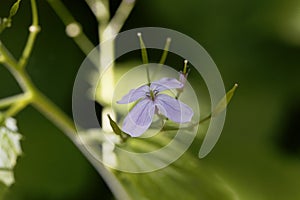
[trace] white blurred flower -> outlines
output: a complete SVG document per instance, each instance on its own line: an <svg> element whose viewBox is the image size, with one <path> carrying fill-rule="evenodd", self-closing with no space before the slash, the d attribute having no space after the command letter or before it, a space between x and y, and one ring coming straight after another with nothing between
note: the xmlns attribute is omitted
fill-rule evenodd
<svg viewBox="0 0 300 200"><path fill-rule="evenodd" d="M12 171L14 167L16 164L17 159L22 153L22 151L20 141L22 137L18 132L17 134L18 129L16 125L16 120L12 118L8 118L8 120L7 118L1 127L0 125L0 177L0 181L1 181L7 185L11 185L14 181L14 179Z"/></svg>

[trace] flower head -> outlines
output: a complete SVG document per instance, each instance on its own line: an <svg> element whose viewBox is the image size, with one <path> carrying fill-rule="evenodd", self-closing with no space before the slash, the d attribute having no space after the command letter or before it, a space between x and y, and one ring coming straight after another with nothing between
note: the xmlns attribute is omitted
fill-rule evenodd
<svg viewBox="0 0 300 200"><path fill-rule="evenodd" d="M122 127L123 131L127 133L133 137L137 137L143 134L151 125L154 114L160 114L177 123L185 123L190 122L193 115L193 111L190 107L178 100L168 95L159 93L166 90L182 88L183 84L177 80L173 78L163 78L159 80L154 82L149 85L143 85L136 89L133 89L119 101L116 103L123 104L127 104L139 100L137 104L133 107L124 120Z"/></svg>
<svg viewBox="0 0 300 200"><path fill-rule="evenodd" d="M10 186L14 181L13 169L16 164L17 159L22 153L22 151L20 141L22 137L19 133L17 133L18 129L16 125L16 120L12 118L8 118L3 121L0 125L0 182L2 182L8 186ZM1 117L1 112L0 114L0 119Z"/></svg>

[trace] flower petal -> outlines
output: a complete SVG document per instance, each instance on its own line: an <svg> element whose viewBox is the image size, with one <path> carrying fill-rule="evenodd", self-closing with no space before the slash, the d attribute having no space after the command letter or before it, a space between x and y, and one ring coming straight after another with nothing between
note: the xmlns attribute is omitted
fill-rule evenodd
<svg viewBox="0 0 300 200"><path fill-rule="evenodd" d="M191 108L185 104L178 100L174 98L164 94L158 94L155 100L155 104L158 108L159 112L164 115L171 120L177 123L183 123L190 122L193 115L194 114Z"/></svg>
<svg viewBox="0 0 300 200"><path fill-rule="evenodd" d="M178 88L182 88L183 86L184 85L177 80L178 79L172 78L163 78L157 81L152 82L150 86L150 88L152 91L156 91L155 90L159 92L166 90L174 89Z"/></svg>
<svg viewBox="0 0 300 200"><path fill-rule="evenodd" d="M154 102L148 98L145 98L136 104L126 117L123 123L122 130L133 137L137 137L141 135L148 129L152 122L153 114L154 116L155 107Z"/></svg>
<svg viewBox="0 0 300 200"><path fill-rule="evenodd" d="M180 71L179 76L179 83L180 81L183 85L183 87L179 89L182 89L186 83L187 82L187 78L188 74L186 73L185 75L184 73Z"/></svg>
<svg viewBox="0 0 300 200"><path fill-rule="evenodd" d="M142 86L138 87L140 88L130 90L129 93L124 96L123 96L121 100L117 101L118 104L127 104L134 101L138 100L138 99L146 97L146 92L149 92L149 87L148 85L144 85Z"/></svg>

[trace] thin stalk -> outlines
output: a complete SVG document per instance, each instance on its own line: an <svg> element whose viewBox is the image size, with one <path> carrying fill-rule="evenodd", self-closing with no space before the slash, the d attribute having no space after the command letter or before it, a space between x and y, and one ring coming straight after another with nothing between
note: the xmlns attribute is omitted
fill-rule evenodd
<svg viewBox="0 0 300 200"><path fill-rule="evenodd" d="M22 110L28 105L30 104L31 98L27 98L29 99L25 99L25 100L14 103L8 110L4 112L4 118L7 118L12 117L19 113Z"/></svg>
<svg viewBox="0 0 300 200"><path fill-rule="evenodd" d="M105 29L106 29L109 22L110 16L109 5L109 1L107 0L86 0L86 2L90 8L97 20L98 24L98 36L99 42L103 41L106 39L104 35Z"/></svg>
<svg viewBox="0 0 300 200"><path fill-rule="evenodd" d="M28 97L28 95L24 94L20 94L18 95L17 95L5 98L0 100L0 109L3 108L7 107L17 102L23 101L27 99Z"/></svg>
<svg viewBox="0 0 300 200"><path fill-rule="evenodd" d="M31 95L31 99L30 103L45 116L55 125L64 132L86 157L104 179L110 187L116 198L121 199L129 199L128 195L122 186L118 181L114 175L101 163L93 157L90 154L79 139L78 139L76 130L74 125L71 119L65 114L53 103L38 90L32 82L30 78L27 74L23 67L19 67L19 65L15 59L5 47L4 45L0 43L0 49L1 61L4 65L12 74L15 78L25 93ZM17 111L20 111L20 107L15 107L9 112L12 114ZM12 102L12 98L1 101L6 105ZM32 47L24 47L31 51ZM26 65L27 61L22 61L24 66ZM18 95L15 100L20 98ZM30 45L34 45L30 41ZM29 58L25 56L25 60ZM24 103L22 107L26 106ZM52 1L55 2L61 2L59 1ZM29 52L28 56L31 54Z"/></svg>
<svg viewBox="0 0 300 200"><path fill-rule="evenodd" d="M85 55L89 55L88 54L94 47L93 43L88 38L81 29L81 27L80 25L75 19L70 12L60 0L47 0L48 3L56 13L65 25L67 27L70 25L76 25L79 30L78 34L77 34L73 36L68 35L73 38L75 42Z"/></svg>
<svg viewBox="0 0 300 200"><path fill-rule="evenodd" d="M9 65L14 68L17 68L18 64L16 60L7 49L4 44L0 41L0 47L1 63L3 63L5 65Z"/></svg>
<svg viewBox="0 0 300 200"><path fill-rule="evenodd" d="M30 78L24 69L18 68L18 64L4 46L2 43L0 50L6 61L5 65L15 78L21 87L24 91L26 93L30 95L30 100L24 102L18 105L19 102L9 110L8 115L12 115L18 112L26 106L27 106L29 102L43 114L51 121L56 125L70 137L70 134L74 134L76 131L75 127L72 121L54 104L39 91L32 82Z"/></svg>
<svg viewBox="0 0 300 200"><path fill-rule="evenodd" d="M162 67L165 63L168 55L169 49L171 43L171 39L169 36L166 40L165 47L164 45L164 50L160 60L158 68L157 68L152 76L152 80L154 80L156 77L158 72L160 72Z"/></svg>
<svg viewBox="0 0 300 200"><path fill-rule="evenodd" d="M35 108L43 114L61 130L70 138L74 140L74 135L76 135L76 129L72 120L63 112L57 106L41 93L37 90L35 90L32 104Z"/></svg>
<svg viewBox="0 0 300 200"><path fill-rule="evenodd" d="M119 33L121 29L125 23L125 22L129 16L134 7L135 3L135 1L129 1L123 0L120 4L115 14L112 18L107 26L106 30L110 29L113 35Z"/></svg>
<svg viewBox="0 0 300 200"><path fill-rule="evenodd" d="M36 0L31 0L32 16L32 24L29 28L29 32L30 32L28 37L27 42L23 51L22 55L18 64L19 68L24 68L26 65L29 59L29 57L33 49L34 44L38 33L40 30L40 28L38 24L38 13L37 9Z"/></svg>
<svg viewBox="0 0 300 200"><path fill-rule="evenodd" d="M149 64L147 63L149 63L147 50L142 37L142 33L138 32L140 33L137 33L138 38L139 37L141 52L143 64ZM146 66L146 70L148 85L150 85L151 81L150 76L149 67L148 65Z"/></svg>
<svg viewBox="0 0 300 200"><path fill-rule="evenodd" d="M109 186L114 194L118 199L130 199L122 186L118 181L114 175L101 163L93 157L92 157L88 151L82 143L78 138L76 129L71 119L65 114L53 103L38 90L34 85L27 74L23 69L17 68L17 64L11 56L8 51L4 51L5 55L10 55L5 60L10 60L10 62L5 64L5 65L12 73L22 88L32 94L31 103L37 110L51 121L55 125L69 137L70 139L86 157L91 164L92 164Z"/></svg>
<svg viewBox="0 0 300 200"><path fill-rule="evenodd" d="M162 55L159 63L162 65L165 64L166 59L169 51L169 49L171 42L171 38L170 37L166 39L166 41L163 54Z"/></svg>
<svg viewBox="0 0 300 200"><path fill-rule="evenodd" d="M199 121L198 125L199 123L199 125L211 119L212 115L211 114L207 116ZM197 125L197 124L196 123L196 125Z"/></svg>

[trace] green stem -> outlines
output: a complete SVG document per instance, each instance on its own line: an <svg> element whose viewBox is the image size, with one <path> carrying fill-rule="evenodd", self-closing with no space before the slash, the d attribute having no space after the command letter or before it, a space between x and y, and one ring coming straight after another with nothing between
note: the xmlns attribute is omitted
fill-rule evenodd
<svg viewBox="0 0 300 200"><path fill-rule="evenodd" d="M142 37L142 33L138 32L140 33L137 33L138 38L139 37L141 52L143 64L147 64L149 63L147 50L144 42ZM146 69L147 77L148 84L149 86L151 82L149 69L149 65L146 65Z"/></svg>
<svg viewBox="0 0 300 200"><path fill-rule="evenodd" d="M50 100L37 90L35 88L35 90L33 94L33 100L32 105L45 116L54 124L61 130L70 138L73 140L76 133L76 129L71 119L64 113L52 102Z"/></svg>
<svg viewBox="0 0 300 200"><path fill-rule="evenodd" d="M165 45L164 50L159 63L162 65L165 64L166 59L169 51L169 49L171 42L171 38L167 38L166 41Z"/></svg>
<svg viewBox="0 0 300 200"><path fill-rule="evenodd" d="M200 120L198 124L201 124L211 119L212 115L211 114L206 117ZM196 123L196 125L197 125L197 124Z"/></svg>
<svg viewBox="0 0 300 200"><path fill-rule="evenodd" d="M80 25L75 19L70 12L60 0L47 0L48 3L56 13L65 25L67 28L67 26L72 24L76 24L80 30L79 34L75 35L73 38L76 43L85 55L88 55L91 50L94 49L94 45L84 33L81 29Z"/></svg>
<svg viewBox="0 0 300 200"><path fill-rule="evenodd" d="M108 184L112 191L115 195L117 199L129 199L128 195L122 186L118 181L114 175L103 165L99 161L92 157L88 151L78 138L77 139L76 129L71 119L64 113L53 103L38 90L32 82L23 67L19 67L19 65L13 57L0 41L0 51L1 61L13 75L25 93L31 95L31 99L30 103L45 116L55 125L62 130L81 151L95 168ZM87 54L89 50L93 50L93 45L89 41L85 35L81 32L78 36L74 37L74 39L80 48ZM54 10L60 13L62 18L66 17L71 20L70 23L76 22L72 20L72 16L64 12L69 10L60 9L65 7L60 1L54 0L49 0L48 3L56 8ZM29 53L24 54L29 56L32 49L32 47L28 47ZM25 56L25 61L23 65L26 66L28 57ZM33 41L29 42L29 45L34 44L35 37L34 36ZM64 22L68 22L68 20L63 20ZM69 23L65 24L69 26Z"/></svg>
<svg viewBox="0 0 300 200"><path fill-rule="evenodd" d="M69 136L73 135L77 132L73 123L65 113L64 113L53 103L38 90L32 82L29 77L25 71L21 69L17 71L17 79L21 80L21 84L23 84L23 87L27 89L27 91L30 91L32 95L32 105L49 119L54 124Z"/></svg>
<svg viewBox="0 0 300 200"><path fill-rule="evenodd" d="M105 31L109 22L110 15L109 8L109 1L107 0L95 0L94 4L95 3L101 4L101 6L96 6L96 12L94 12L95 15L97 19L98 23L98 37L99 43L100 43L108 39L108 37L109 37L113 36L108 32L106 33Z"/></svg>
<svg viewBox="0 0 300 200"><path fill-rule="evenodd" d="M31 98L28 98L21 101L17 102L15 102L4 114L4 118L14 117L12 116L14 116L22 110L29 104L30 104L31 100Z"/></svg>
<svg viewBox="0 0 300 200"><path fill-rule="evenodd" d="M169 36L166 40L165 47L164 45L164 50L159 63L158 67L154 72L152 76L152 80L154 80L156 77L158 73L159 72L160 72L162 68L166 61L168 54L171 42L171 38Z"/></svg>
<svg viewBox="0 0 300 200"><path fill-rule="evenodd" d="M31 0L32 14L32 24L29 28L29 32L30 31L28 39L19 62L18 65L20 68L24 68L27 65L28 59L33 49L34 44L38 33L40 30L40 28L38 24L38 15L36 2L35 0Z"/></svg>
<svg viewBox="0 0 300 200"><path fill-rule="evenodd" d="M5 51L5 55L9 55L5 60L10 60L10 63L5 63L5 65L12 73L22 88L26 91L30 92L32 95L31 104L45 116L55 125L63 131L70 139L81 151L95 168L99 173L107 182L115 196L120 199L129 199L128 195L124 189L120 184L114 175L109 171L102 165L93 157L92 157L88 151L81 142L77 138L76 129L73 123L67 115L65 114L36 88L25 71L22 69L17 67L17 64L11 56Z"/></svg>
<svg viewBox="0 0 300 200"><path fill-rule="evenodd" d="M126 20L129 16L131 12L134 7L135 3L135 1L131 1L131 2L124 0L120 3L120 4L115 14L110 21L106 29L111 29L113 35L119 33Z"/></svg>
<svg viewBox="0 0 300 200"><path fill-rule="evenodd" d="M7 114L14 114L24 108L29 102L50 120L69 136L74 135L76 131L75 127L72 121L55 105L38 90L32 82L30 78L24 69L18 67L18 64L8 51L3 44L0 47L0 52L4 57L6 62L5 65L15 78L25 93L30 94L30 101L22 103L20 106L13 106L11 111Z"/></svg>
<svg viewBox="0 0 300 200"><path fill-rule="evenodd" d="M182 127L166 126L161 129L164 131L175 131L180 129L181 130L186 130L184 129L188 130L207 121L211 119L212 115L211 114L202 119L198 122L196 122L190 125L191 126Z"/></svg>
<svg viewBox="0 0 300 200"><path fill-rule="evenodd" d="M0 42L0 47L1 63L3 63L5 65L9 65L14 68L17 68L18 64L14 57L13 57L1 41Z"/></svg>
<svg viewBox="0 0 300 200"><path fill-rule="evenodd" d="M16 79L21 80L20 84L23 84L23 87L32 94L32 105L43 114L58 127L69 136L72 134L75 134L76 130L74 125L73 123L65 113L64 113L54 104L38 90L32 82L28 75L24 70L20 69L18 69L16 74Z"/></svg>
<svg viewBox="0 0 300 200"><path fill-rule="evenodd" d="M17 95L5 98L0 100L0 109L3 108L7 107L17 102L24 101L27 99L28 99L28 95L24 94L20 94L18 95Z"/></svg>

